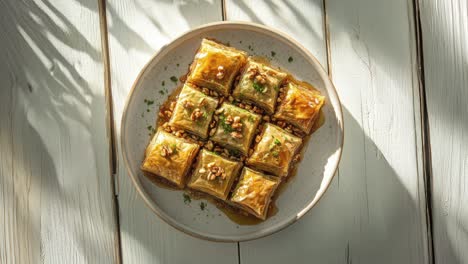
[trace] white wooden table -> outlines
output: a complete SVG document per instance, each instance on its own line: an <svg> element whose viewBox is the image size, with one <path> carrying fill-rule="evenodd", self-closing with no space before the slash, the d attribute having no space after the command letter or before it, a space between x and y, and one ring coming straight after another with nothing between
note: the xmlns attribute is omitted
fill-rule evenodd
<svg viewBox="0 0 468 264"><path fill-rule="evenodd" d="M346 0L210 1L102 0L1 0L0 8L0 263L380 263L468 263L468 5L466 0ZM342 101L345 118L345 148L337 177L318 206L296 224L274 235L250 242L234 243L216 243L199 240L177 231L159 219L144 205L127 176L122 163L118 145L120 121L124 100L138 72L154 52L182 33L200 24L221 20L253 21L279 29L291 35L307 47L327 69L335 84Z"/></svg>

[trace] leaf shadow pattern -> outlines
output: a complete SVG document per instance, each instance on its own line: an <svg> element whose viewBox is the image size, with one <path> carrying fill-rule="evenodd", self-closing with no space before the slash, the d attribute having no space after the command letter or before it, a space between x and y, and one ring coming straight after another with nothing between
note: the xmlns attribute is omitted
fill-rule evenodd
<svg viewBox="0 0 468 264"><path fill-rule="evenodd" d="M65 263L73 262L104 263L112 262L115 257L113 238L116 228L113 217L110 174L108 166L107 141L105 137L105 107L97 1L70 1L65 2L47 0L25 1L0 1L0 21L1 43L0 58L3 63L0 74L5 81L0 91L1 122L5 124L0 126L0 154L9 162L3 162L0 174L5 199L0 200L0 204L8 218L2 225L6 231L2 235L8 249L0 255L0 262L7 263L49 262L54 261Z"/></svg>

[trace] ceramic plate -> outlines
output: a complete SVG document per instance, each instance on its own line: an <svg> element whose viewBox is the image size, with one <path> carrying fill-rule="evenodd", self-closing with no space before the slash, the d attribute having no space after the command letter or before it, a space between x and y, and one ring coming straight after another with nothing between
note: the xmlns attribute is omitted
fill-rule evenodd
<svg viewBox="0 0 468 264"><path fill-rule="evenodd" d="M274 233L296 221L312 208L322 196L332 181L340 159L343 145L343 120L340 102L334 87L323 68L311 53L290 37L285 34L269 28L251 23L231 22L221 22L202 26L184 34L159 50L142 70L136 80L128 97L122 119L121 134L121 144L123 159L129 174L138 192L152 211L168 223L180 230L191 235L205 239L219 241L242 241L254 239ZM180 76L187 73L188 65L192 60L202 38L213 38L254 55L270 58L273 64L287 70L297 78L311 83L328 99L323 109L325 120L324 125L314 133L306 147L303 158L298 167L297 174L288 183L284 190L276 201L278 212L258 225L239 225L232 221L210 203L202 211L200 207L201 200L184 201L183 191L175 191L156 186L143 175L139 168L142 162L144 150L150 138L147 127L155 124L159 104L163 103L178 84L170 80L172 76ZM154 106L148 107L144 100L154 100Z"/></svg>

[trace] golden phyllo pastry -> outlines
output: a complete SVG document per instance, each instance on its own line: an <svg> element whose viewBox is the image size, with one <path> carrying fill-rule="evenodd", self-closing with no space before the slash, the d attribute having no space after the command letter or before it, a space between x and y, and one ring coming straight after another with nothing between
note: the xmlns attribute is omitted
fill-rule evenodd
<svg viewBox="0 0 468 264"><path fill-rule="evenodd" d="M320 110L324 103L325 97L320 94L320 92L302 87L295 83L288 83L286 91L286 95L279 105L277 111L274 116L278 119L283 120L301 129L304 133L309 133L315 122L319 116Z"/></svg>
<svg viewBox="0 0 468 264"><path fill-rule="evenodd" d="M241 76L238 84L233 93L234 97L240 100L246 100L262 108L270 114L274 112L276 102L281 83L287 76L287 74L278 70L272 68L264 64L255 61L249 58L248 62Z"/></svg>
<svg viewBox="0 0 468 264"><path fill-rule="evenodd" d="M259 172L246 167L244 167L240 178L230 200L240 207L258 218L265 220L271 199L280 182L279 178L271 177Z"/></svg>
<svg viewBox="0 0 468 264"><path fill-rule="evenodd" d="M257 169L271 173L277 176L285 176L288 174L291 163L295 154L296 154L302 143L301 138L297 137L274 125L267 123L265 126L261 136L261 139L255 147L253 153L247 161L247 164Z"/></svg>
<svg viewBox="0 0 468 264"><path fill-rule="evenodd" d="M215 119L217 119L217 126L215 129L214 133L211 133L211 139L216 142L228 148L239 152L245 155L247 154L250 144L256 132L257 127L261 119L261 116L248 111L228 103L223 103L220 109L216 110L215 115Z"/></svg>
<svg viewBox="0 0 468 264"><path fill-rule="evenodd" d="M191 87L187 84L185 84L180 92L177 103L175 107L171 118L169 124L177 128L182 129L204 138L208 137L208 129L212 120L213 114L219 101Z"/></svg>
<svg viewBox="0 0 468 264"><path fill-rule="evenodd" d="M186 140L173 136L173 135L160 130L154 136L147 148L145 153L145 157L141 169L144 171L165 179L181 188L185 186L185 177L191 166L193 160L199 149L199 145L185 141Z"/></svg>
<svg viewBox="0 0 468 264"><path fill-rule="evenodd" d="M212 152L206 150L202 150L199 155L197 165L188 184L190 188L210 194L222 200L226 200L234 181L238 175L243 163L230 160L222 157Z"/></svg>
<svg viewBox="0 0 468 264"><path fill-rule="evenodd" d="M223 45L207 39L203 39L200 48L196 54L193 62L190 67L190 73L188 76L187 82L192 83L198 86L208 88L218 92L224 95L228 95L235 77L246 62L247 55L245 52L229 47Z"/></svg>

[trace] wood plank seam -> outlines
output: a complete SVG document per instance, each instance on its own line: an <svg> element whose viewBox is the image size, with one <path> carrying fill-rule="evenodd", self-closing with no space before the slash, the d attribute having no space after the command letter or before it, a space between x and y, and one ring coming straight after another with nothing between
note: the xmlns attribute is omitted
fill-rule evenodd
<svg viewBox="0 0 468 264"><path fill-rule="evenodd" d="M325 37L326 54L327 60L327 72L330 79L332 79L331 59L330 37L329 25L328 21L327 8L327 0L323 0L323 21Z"/></svg>
<svg viewBox="0 0 468 264"><path fill-rule="evenodd" d="M114 219L116 228L115 240L114 242L116 263L122 263L122 253L120 227L118 193L118 179L116 171L117 165L115 134L115 125L113 111L113 102L111 86L111 82L110 61L109 52L106 7L106 0L98 0L99 12L100 27L102 51L102 58L104 69L104 83L106 107L106 125L109 144L109 163L111 174L111 186L112 194Z"/></svg>
<svg viewBox="0 0 468 264"><path fill-rule="evenodd" d="M432 234L433 234L432 195L432 163L430 141L430 130L428 121L428 117L425 86L424 65L423 49L420 12L419 4L419 0L413 0L413 12L416 44L417 72L419 90L421 123L422 132L421 133L423 160L423 172L425 188L426 208L426 219L427 239L429 243L428 249L428 257L431 264L435 264L434 245Z"/></svg>

